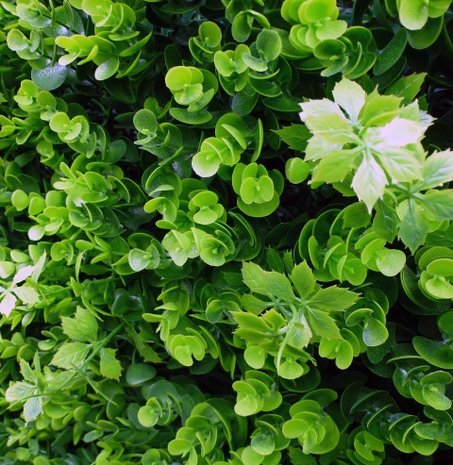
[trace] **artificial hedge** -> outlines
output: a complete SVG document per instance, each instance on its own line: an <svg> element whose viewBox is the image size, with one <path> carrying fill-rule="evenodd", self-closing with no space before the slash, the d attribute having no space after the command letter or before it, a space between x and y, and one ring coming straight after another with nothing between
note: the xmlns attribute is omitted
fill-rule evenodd
<svg viewBox="0 0 453 465"><path fill-rule="evenodd" d="M452 463L453 429L453 205L452 100L453 14L449 0L120 0L18 0L0 2L0 313L0 462L9 465L178 465L427 465Z"/></svg>

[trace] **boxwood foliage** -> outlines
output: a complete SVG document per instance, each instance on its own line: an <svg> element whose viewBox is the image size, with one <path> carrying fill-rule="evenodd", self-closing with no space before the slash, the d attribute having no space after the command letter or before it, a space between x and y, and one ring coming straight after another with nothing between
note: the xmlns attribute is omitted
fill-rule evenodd
<svg viewBox="0 0 453 465"><path fill-rule="evenodd" d="M0 2L0 431L0 461L13 465L278 465L448 465L453 445L453 179L451 70L453 21L450 0L124 0L12 0Z"/></svg>

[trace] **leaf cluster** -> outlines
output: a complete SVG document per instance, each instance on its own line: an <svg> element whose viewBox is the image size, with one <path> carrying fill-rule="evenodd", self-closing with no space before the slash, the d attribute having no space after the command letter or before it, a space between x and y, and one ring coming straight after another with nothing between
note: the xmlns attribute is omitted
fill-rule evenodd
<svg viewBox="0 0 453 465"><path fill-rule="evenodd" d="M10 465L431 465L448 463L453 445L453 151L451 102L453 41L451 1L447 0L117 0L0 0L0 458Z"/></svg>

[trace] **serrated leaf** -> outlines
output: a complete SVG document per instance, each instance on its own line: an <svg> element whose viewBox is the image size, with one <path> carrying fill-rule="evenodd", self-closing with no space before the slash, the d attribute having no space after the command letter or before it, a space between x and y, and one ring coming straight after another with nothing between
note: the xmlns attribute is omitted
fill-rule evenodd
<svg viewBox="0 0 453 465"><path fill-rule="evenodd" d="M329 312L340 312L352 306L357 301L359 294L344 288L334 286L333 286L319 290L308 302L309 306L312 308Z"/></svg>
<svg viewBox="0 0 453 465"><path fill-rule="evenodd" d="M359 152L356 148L348 150L333 150L322 158L313 171L312 182L323 182L330 183L343 181L353 168L357 156Z"/></svg>
<svg viewBox="0 0 453 465"><path fill-rule="evenodd" d="M9 292L5 294L4 294L2 299L0 303L0 313L4 314L5 316L9 316L11 312L15 307L17 302L17 298L11 293Z"/></svg>
<svg viewBox="0 0 453 465"><path fill-rule="evenodd" d="M64 369L71 369L76 367L80 368L84 362L88 353L90 346L87 344L79 342L75 342L71 343L66 343L62 344L51 360L51 364Z"/></svg>
<svg viewBox="0 0 453 465"><path fill-rule="evenodd" d="M362 87L357 83L345 78L336 84L332 92L335 101L348 115L352 121L357 121L360 112L366 101L366 94Z"/></svg>
<svg viewBox="0 0 453 465"><path fill-rule="evenodd" d="M90 311L82 307L77 307L75 318L66 317L62 317L62 325L64 333L70 338L77 341L90 342L95 342L97 338L98 326L96 319Z"/></svg>
<svg viewBox="0 0 453 465"><path fill-rule="evenodd" d="M383 170L377 163L373 157L368 157L363 160L354 176L351 187L353 188L358 198L365 203L370 214L374 205L384 195L385 187L387 184L387 179Z"/></svg>
<svg viewBox="0 0 453 465"><path fill-rule="evenodd" d="M429 192L424 195L421 201L426 213L428 213L431 218L437 221L446 221L453 220L453 190L449 189L443 190L434 190Z"/></svg>
<svg viewBox="0 0 453 465"><path fill-rule="evenodd" d="M34 305L39 302L40 297L38 292L33 288L32 287L27 285L23 285L14 289L14 293L23 303L31 306Z"/></svg>
<svg viewBox="0 0 453 465"><path fill-rule="evenodd" d="M421 177L421 163L411 151L396 147L387 149L379 150L379 159L383 167L391 179L392 183L407 182L420 179Z"/></svg>
<svg viewBox="0 0 453 465"><path fill-rule="evenodd" d="M316 136L321 138L326 142L332 144L345 144L354 141L355 137L350 126L350 124L345 118L343 114L340 115L336 113L328 113L314 116L308 116L303 119L308 127L313 133ZM307 103L320 103L323 101L315 101ZM302 114L306 113L306 111L301 113Z"/></svg>
<svg viewBox="0 0 453 465"><path fill-rule="evenodd" d="M373 230L381 237L385 239L389 242L393 241L397 234L397 230L399 221L396 212L392 205L388 203L381 199L375 206L376 211L373 222Z"/></svg>
<svg viewBox="0 0 453 465"><path fill-rule="evenodd" d="M28 399L25 403L23 409L24 414L24 418L27 423L35 420L42 413L43 409L42 404L42 400L40 396L35 396Z"/></svg>
<svg viewBox="0 0 453 465"><path fill-rule="evenodd" d="M422 174L423 180L421 183L422 189L427 189L437 187L453 180L453 151L449 150L444 150L446 151L437 152L428 157L423 165Z"/></svg>
<svg viewBox="0 0 453 465"><path fill-rule="evenodd" d="M263 270L260 266L253 263L243 263L242 272L243 280L252 292L268 296L272 296L283 299L290 302L296 298L292 289L291 283L287 277L282 274L275 272L270 272Z"/></svg>
<svg viewBox="0 0 453 465"><path fill-rule="evenodd" d="M277 130L272 130L280 137L282 141L286 144L293 150L299 152L303 152L307 145L307 141L310 137L310 133L306 126L301 124L293 124Z"/></svg>
<svg viewBox="0 0 453 465"><path fill-rule="evenodd" d="M340 337L340 333L337 325L335 321L326 311L311 309L309 309L307 313L307 319L312 330L317 336L324 337L328 339L336 339Z"/></svg>
<svg viewBox="0 0 453 465"><path fill-rule="evenodd" d="M115 355L117 350L109 348L102 348L100 352L100 369L101 375L109 379L119 380L121 373L122 369L121 365L119 361Z"/></svg>
<svg viewBox="0 0 453 465"><path fill-rule="evenodd" d="M21 268L18 270L13 279L13 284L17 284L22 282L24 281L31 276L35 270L35 266L30 265Z"/></svg>
<svg viewBox="0 0 453 465"><path fill-rule="evenodd" d="M381 140L381 142L375 146L377 151L384 150L396 147L403 147L409 144L413 144L419 142L422 138L427 128L427 124L410 120L405 118L396 117L391 121L381 128L377 129L376 134Z"/></svg>
<svg viewBox="0 0 453 465"><path fill-rule="evenodd" d="M21 401L26 399L33 395L37 394L37 387L34 385L27 382L19 381L14 383L6 389L5 396L6 401L11 402Z"/></svg>
<svg viewBox="0 0 453 465"><path fill-rule="evenodd" d="M406 246L410 249L412 253L415 253L416 249L424 243L428 230L428 225L423 211L420 206L413 201L403 201L398 207L398 215L400 218L400 222L398 232L398 236Z"/></svg>
<svg viewBox="0 0 453 465"><path fill-rule="evenodd" d="M291 280L300 296L304 298L308 298L313 292L315 288L316 282L312 271L308 265L306 261L305 261L293 267L291 274Z"/></svg>

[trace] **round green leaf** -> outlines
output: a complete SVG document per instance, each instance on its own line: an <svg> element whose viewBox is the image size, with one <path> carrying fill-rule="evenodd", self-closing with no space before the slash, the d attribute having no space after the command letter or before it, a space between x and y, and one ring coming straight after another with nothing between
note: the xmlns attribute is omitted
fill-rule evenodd
<svg viewBox="0 0 453 465"><path fill-rule="evenodd" d="M244 353L244 358L248 365L255 369L261 369L264 365L266 358L266 353L260 346L256 345L251 345L253 346L248 346Z"/></svg>
<svg viewBox="0 0 453 465"><path fill-rule="evenodd" d="M94 75L95 78L99 81L105 80L113 76L118 70L120 63L118 57L110 57L96 68Z"/></svg>
<svg viewBox="0 0 453 465"><path fill-rule="evenodd" d="M63 84L65 80L68 75L68 70L66 66L63 66L58 63L52 65L48 65L42 69L31 69L31 77L34 83L43 89L49 91L54 90L58 88Z"/></svg>
<svg viewBox="0 0 453 465"><path fill-rule="evenodd" d="M156 371L154 367L148 364L142 363L138 363L136 364L131 364L128 368L126 372L126 381L129 385L133 386L137 386L142 384L152 379L156 376Z"/></svg>
<svg viewBox="0 0 453 465"><path fill-rule="evenodd" d="M287 160L285 167L285 173L288 180L293 184L298 184L302 182L309 176L310 172L310 167L307 162L302 159L298 157L295 157Z"/></svg>
<svg viewBox="0 0 453 465"><path fill-rule="evenodd" d="M378 346L382 344L387 340L388 336L388 331L385 325L380 321L371 317L366 318L362 335L362 338L365 344L370 347Z"/></svg>
<svg viewBox="0 0 453 465"><path fill-rule="evenodd" d="M429 273L433 275L437 275L445 277L453 277L453 259L449 258L440 258L435 260L434 260L427 265L426 270Z"/></svg>
<svg viewBox="0 0 453 465"><path fill-rule="evenodd" d="M383 249L377 253L376 264L378 269L383 275L391 277L396 275L401 272L406 262L406 258L405 253L399 250L389 249Z"/></svg>

